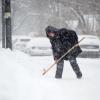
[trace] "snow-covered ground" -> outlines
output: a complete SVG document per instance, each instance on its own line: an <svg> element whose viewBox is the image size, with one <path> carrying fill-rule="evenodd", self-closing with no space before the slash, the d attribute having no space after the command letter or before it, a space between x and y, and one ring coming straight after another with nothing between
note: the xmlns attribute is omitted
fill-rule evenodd
<svg viewBox="0 0 100 100"><path fill-rule="evenodd" d="M100 98L100 59L90 59L78 58L77 60L83 73L83 78L79 80L77 79L76 78L74 73L68 61L65 61L64 71L63 74L63 78L61 79L56 79L54 78L56 66L49 71L46 75L42 76L42 69L45 68L46 68L53 63L53 59L52 56L36 57L31 57L21 52L16 50L12 51L3 49L0 49L0 100L99 100Z"/></svg>

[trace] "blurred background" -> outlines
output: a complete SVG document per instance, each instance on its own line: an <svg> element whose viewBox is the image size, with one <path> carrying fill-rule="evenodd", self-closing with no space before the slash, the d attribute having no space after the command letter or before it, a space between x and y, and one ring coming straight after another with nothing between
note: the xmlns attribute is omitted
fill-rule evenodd
<svg viewBox="0 0 100 100"><path fill-rule="evenodd" d="M12 19L12 34L15 35L23 35L40 36L45 36L45 27L48 25L53 25L56 27L65 27L70 29L74 29L77 33L78 34L91 34L100 36L100 0L18 0L11 0L11 7L12 15L11 13ZM1 0L0 2L0 17L1 15L2 9L1 4ZM0 18L0 28L2 23L1 16ZM1 29L0 32L0 36L2 32L2 30Z"/></svg>
<svg viewBox="0 0 100 100"><path fill-rule="evenodd" d="M64 27L66 28L75 30L78 35L79 37L81 39L80 37L86 37L85 41L81 44L83 45L81 46L84 52L85 53L81 56L84 57L88 57L90 56L91 58L96 57L100 57L100 0L18 0L7 0L11 2L11 33L9 30L9 24L8 27L8 32L5 32L8 34L12 33L12 45L12 49L17 49L25 52L31 55L52 55L51 46L48 39L46 37L45 33L45 29L48 25L52 25L57 28L61 28ZM2 41L2 3L0 0L0 38ZM11 36L8 35L6 40L8 40L8 42L11 41ZM10 45L11 43L9 43L8 46L11 47ZM4 41L2 42L5 42L5 40L3 39ZM81 36L79 36L79 35L83 35ZM1 0L3 1L5 0Z"/></svg>

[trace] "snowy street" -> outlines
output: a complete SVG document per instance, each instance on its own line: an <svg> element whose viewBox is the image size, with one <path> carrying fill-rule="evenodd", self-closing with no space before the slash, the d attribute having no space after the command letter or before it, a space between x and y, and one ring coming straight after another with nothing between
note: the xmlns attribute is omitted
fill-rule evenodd
<svg viewBox="0 0 100 100"><path fill-rule="evenodd" d="M100 80L99 75L100 77L100 66L99 68L100 63L100 59L87 59L77 58L78 62L83 73L83 78L80 80L76 79L76 77L69 63L70 62L65 61L65 65L64 69L63 78L60 80L55 79L54 76L55 72L55 68L54 68L44 76L40 78L39 85L41 85L42 89L40 90L43 92L39 94L43 94L42 96L43 100L56 100L54 99L63 100L67 100L65 99L72 100L99 100L100 96L99 94L100 92L100 85L99 87ZM32 59L34 63L37 68L36 68L38 73L39 73L39 69L41 69L51 64L48 63L53 62L51 57L41 57L43 58L37 57L38 58L32 57Z"/></svg>
<svg viewBox="0 0 100 100"><path fill-rule="evenodd" d="M0 0L0 100L100 100L100 0ZM45 74L43 73L48 72ZM63 67L64 64L64 69Z"/></svg>
<svg viewBox="0 0 100 100"><path fill-rule="evenodd" d="M46 74L47 75L42 76L42 72L43 68L47 68L49 66L53 63L53 59L52 56L36 57L32 57L25 54L19 51L15 51L11 52L10 50L5 50L1 49L0 52L0 100L99 100L100 98L100 77L99 79L100 73L100 59L91 59L77 58L77 60L81 69L83 73L83 78L79 80L80 79L77 79L68 61L65 61L64 71L63 74L63 78L61 79L56 79L54 78L56 65Z"/></svg>

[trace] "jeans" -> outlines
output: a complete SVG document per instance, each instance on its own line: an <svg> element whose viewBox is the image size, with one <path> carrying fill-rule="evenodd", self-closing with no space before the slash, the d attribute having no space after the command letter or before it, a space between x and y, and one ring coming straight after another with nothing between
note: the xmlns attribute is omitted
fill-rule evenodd
<svg viewBox="0 0 100 100"><path fill-rule="evenodd" d="M76 58L72 57L68 59L70 60L69 61L73 70L77 76L80 75L82 76L80 69L77 63ZM62 78L63 69L64 65L64 60L61 60L61 61L57 63L56 75L54 76L57 78Z"/></svg>

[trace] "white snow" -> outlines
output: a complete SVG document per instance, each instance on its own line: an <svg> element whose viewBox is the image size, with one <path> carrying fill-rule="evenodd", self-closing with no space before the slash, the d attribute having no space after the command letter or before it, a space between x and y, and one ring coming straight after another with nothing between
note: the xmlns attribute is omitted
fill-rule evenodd
<svg viewBox="0 0 100 100"><path fill-rule="evenodd" d="M81 69L83 73L83 78L79 80L77 79L76 78L74 73L70 66L69 62L67 61L65 61L64 71L63 74L63 78L58 80L54 78L56 65L46 74L47 75L42 76L42 69L45 68L46 68L53 63L53 59L52 56L35 57L31 57L17 50L11 51L8 49L0 49L0 100L99 100L100 98L100 59L90 59L78 58L77 60Z"/></svg>
<svg viewBox="0 0 100 100"><path fill-rule="evenodd" d="M51 45L49 39L45 37L36 37L38 38L34 37L27 45L28 47L27 48L32 46L37 47L35 46L42 47L49 47L50 49Z"/></svg>

